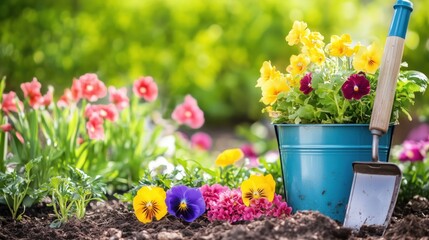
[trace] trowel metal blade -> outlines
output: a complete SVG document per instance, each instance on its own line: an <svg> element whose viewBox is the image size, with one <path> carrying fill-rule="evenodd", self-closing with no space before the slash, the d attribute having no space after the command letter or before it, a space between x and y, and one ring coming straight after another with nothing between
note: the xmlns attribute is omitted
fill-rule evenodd
<svg viewBox="0 0 429 240"><path fill-rule="evenodd" d="M347 208L345 220L343 226L357 230L358 230L363 226L379 227L383 228L383 233L389 222L395 206L399 190L402 175L401 171L397 165L390 163L380 163L356 162L353 163L354 177L350 196Z"/></svg>

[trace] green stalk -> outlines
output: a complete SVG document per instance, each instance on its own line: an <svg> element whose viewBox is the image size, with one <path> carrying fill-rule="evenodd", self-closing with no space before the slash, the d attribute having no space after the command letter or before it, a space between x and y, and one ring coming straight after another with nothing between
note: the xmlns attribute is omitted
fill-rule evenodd
<svg viewBox="0 0 429 240"><path fill-rule="evenodd" d="M5 162L7 154L8 146L7 132L5 132L0 134L0 172L4 172L3 173L6 171L6 166Z"/></svg>

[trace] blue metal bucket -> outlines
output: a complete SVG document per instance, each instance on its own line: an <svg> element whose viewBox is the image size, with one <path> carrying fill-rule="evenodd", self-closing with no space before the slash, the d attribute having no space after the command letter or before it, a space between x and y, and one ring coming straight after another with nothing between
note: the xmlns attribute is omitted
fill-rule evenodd
<svg viewBox="0 0 429 240"><path fill-rule="evenodd" d="M372 161L372 138L368 124L274 124L279 148L286 199L289 205L293 208L294 212L302 210L312 210L317 211L338 221L343 223L353 178L352 162L357 161ZM394 126L392 125L387 133L380 138L379 149L379 155L380 161L387 161L388 159Z"/></svg>

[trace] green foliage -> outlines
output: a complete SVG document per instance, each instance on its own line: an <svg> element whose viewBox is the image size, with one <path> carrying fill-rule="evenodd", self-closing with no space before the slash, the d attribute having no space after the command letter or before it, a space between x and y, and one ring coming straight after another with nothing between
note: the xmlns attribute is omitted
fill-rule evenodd
<svg viewBox="0 0 429 240"><path fill-rule="evenodd" d="M414 105L416 96L415 93L424 93L428 85L428 77L420 72L416 71L405 71L400 73L396 92L394 106L393 105L394 113L394 117L398 118L398 112L400 111L406 115L410 121L412 120L409 110L410 106Z"/></svg>
<svg viewBox="0 0 429 240"><path fill-rule="evenodd" d="M294 20L303 20L328 35L340 32L350 33L353 39L363 42L377 38L384 43L392 14L394 1L377 0L371 1L350 0L341 2L329 0L294 0L288 1L278 0L260 1L256 0L234 1L225 0L211 1L185 0L105 1L40 1L19 0L15 1L3 1L0 11L0 76L8 76L7 89L18 91L20 83L30 80L34 76L45 83L49 82L58 90L69 85L73 78L87 72L97 72L100 78L111 85L123 85L142 75L153 75L165 91L160 94L172 103L188 92L201 101L201 106L211 123L233 119L247 119L256 120L260 118L259 92L254 87L261 61L269 58L283 69L293 51L286 48L284 39ZM429 1L415 1L409 27L404 55L404 60L429 75L429 55L426 41L429 37L427 10L429 6ZM429 94L425 96L427 102Z"/></svg>
<svg viewBox="0 0 429 240"><path fill-rule="evenodd" d="M8 115L13 128L11 132L12 138L10 142L12 155L8 161L16 163L18 168L26 164L33 159L40 159L39 163L33 167L34 169L32 183L32 187L36 189L40 187L44 183L54 174L61 172L61 169L57 168L59 158L61 157L64 151L52 143L51 139L46 133L45 129L51 129L53 126L45 127L42 131L41 119L45 118L45 110L41 109L32 109L26 103L24 108L27 110L17 113L12 113ZM17 136L22 136L22 139L21 139Z"/></svg>
<svg viewBox="0 0 429 240"><path fill-rule="evenodd" d="M403 169L403 176L397 202L399 206L405 206L411 198L412 199L415 195L419 195L426 198L429 198L429 170L428 159L424 162L415 162L411 163L411 162L401 164Z"/></svg>
<svg viewBox="0 0 429 240"><path fill-rule="evenodd" d="M418 141L414 140L406 140L400 145L392 146L392 161L399 165L402 171L402 179L397 202L398 206L402 207L406 205L410 199L417 195L427 198L429 198L429 136L426 136L426 139Z"/></svg>
<svg viewBox="0 0 429 240"><path fill-rule="evenodd" d="M0 203L6 203L12 215L12 218L15 219L20 220L25 211L25 204L22 213L18 214L19 209L24 202L27 197L27 202L31 202L27 206L31 205L32 199L36 199L40 196L35 195L39 192L34 189L31 189L30 185L32 181L32 174L34 174L34 170L33 167L38 164L40 159L31 161L25 164L23 176L16 171L8 172L4 173L0 172Z"/></svg>
<svg viewBox="0 0 429 240"><path fill-rule="evenodd" d="M86 130L80 132L80 136L83 136L84 141L81 156L76 163L76 167L84 171L91 176L102 175L106 183L108 183L111 191L119 190L123 191L128 189L142 177L144 169L147 167L148 162L163 154L166 150L158 144L162 136L166 134L166 129L173 126L168 126L164 123L157 123L155 122L160 113L158 112L159 102L141 102L136 96L130 98L131 106L121 111L116 122L105 122L105 139L101 141L92 140L87 137ZM84 116L82 111L80 116Z"/></svg>
<svg viewBox="0 0 429 240"><path fill-rule="evenodd" d="M72 167L69 167L70 172L69 177L57 176L51 178L48 186L47 187L47 191L50 196L52 201L49 205L52 206L57 219L51 223L51 227L56 228L70 219L70 217L74 216L79 219L81 219L85 216L86 208L89 202L95 200L102 200L106 191L105 189L105 185L98 176L94 178L90 177L80 170Z"/></svg>

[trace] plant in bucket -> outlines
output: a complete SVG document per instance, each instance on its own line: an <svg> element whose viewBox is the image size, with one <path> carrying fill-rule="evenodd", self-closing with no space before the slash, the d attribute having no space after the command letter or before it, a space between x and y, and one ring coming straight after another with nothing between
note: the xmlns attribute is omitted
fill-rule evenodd
<svg viewBox="0 0 429 240"><path fill-rule="evenodd" d="M279 148L286 199L294 211L305 210L313 210L318 211L340 222L344 220L347 203L349 199L353 176L352 164L356 161L371 161L372 145L372 135L368 129L377 86L380 65L382 60L383 46L376 42L367 45L353 41L349 34L331 35L329 44L325 44L323 34L311 30L304 21L295 21L292 28L286 37L286 42L291 46L298 46L300 50L299 54L290 56L290 63L286 68L286 72L281 72L268 61L264 62L260 70L261 75L256 84L261 90L263 96L260 100L265 106L263 110L271 119L275 129ZM393 130L398 121L399 111L411 118L406 108L413 105L416 92L424 92L427 85L427 76L417 71L403 69L399 73L390 124L387 133L379 140L379 159L384 162L388 161ZM401 67L406 68L408 64L402 63Z"/></svg>

